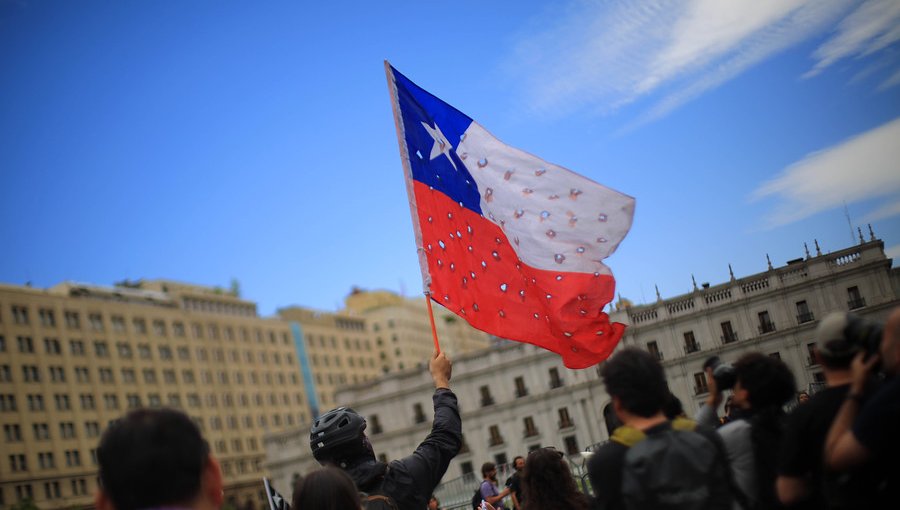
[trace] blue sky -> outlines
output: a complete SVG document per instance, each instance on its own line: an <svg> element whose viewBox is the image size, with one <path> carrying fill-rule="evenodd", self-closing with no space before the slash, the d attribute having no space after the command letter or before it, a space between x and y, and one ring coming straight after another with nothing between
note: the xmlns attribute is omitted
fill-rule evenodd
<svg viewBox="0 0 900 510"><path fill-rule="evenodd" d="M265 315L290 304L336 310L352 286L420 293L420 277L383 66L385 58L414 81L475 119L500 139L637 198L633 230L607 262L617 278L620 293L638 303L655 299L654 284L665 298L692 290L691 275L700 283L726 281L730 262L737 277L765 270L767 253L776 265L803 255L803 243L817 239L824 252L838 250L852 243L844 202L854 227L871 223L892 257L900 257L900 7L897 1L771 0L433 2L42 1L0 0L0 240L0 281L44 287L68 280L107 284L126 278L167 278L224 287L235 277Z"/></svg>

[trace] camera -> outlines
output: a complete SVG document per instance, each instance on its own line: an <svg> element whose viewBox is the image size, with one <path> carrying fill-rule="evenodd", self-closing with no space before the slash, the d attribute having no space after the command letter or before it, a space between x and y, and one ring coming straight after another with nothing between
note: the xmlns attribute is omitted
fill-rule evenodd
<svg viewBox="0 0 900 510"><path fill-rule="evenodd" d="M705 361L703 365L703 369L711 368L713 373L713 377L716 383L717 389L721 391L733 388L736 382L736 373L734 367L728 363L724 363L718 356L712 356Z"/></svg>

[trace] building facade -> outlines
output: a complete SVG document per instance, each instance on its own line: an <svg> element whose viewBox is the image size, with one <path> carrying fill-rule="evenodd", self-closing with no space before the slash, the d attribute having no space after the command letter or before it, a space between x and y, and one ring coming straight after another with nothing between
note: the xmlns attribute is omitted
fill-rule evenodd
<svg viewBox="0 0 900 510"><path fill-rule="evenodd" d="M46 290L0 284L0 424L4 434L0 443L0 508L29 497L43 509L91 506L97 485L95 450L106 424L136 407L168 407L183 409L199 425L223 468L228 502L239 508L260 508L263 503L261 479L265 474L263 434L308 426L321 409L336 406L334 395L341 386L366 383L411 361L418 351L388 358L397 345L405 346L415 332L431 331L423 303L388 293L378 293L391 305L328 314L294 306L279 310L277 317L259 318L256 304L219 289L164 280L124 282L113 287L65 283ZM489 336L466 327L459 336L473 339L471 348L487 346ZM390 331L398 331L404 342L390 341ZM416 361L428 361L427 353Z"/></svg>
<svg viewBox="0 0 900 510"><path fill-rule="evenodd" d="M682 402L687 413L695 414L708 393L702 363L713 354L730 363L748 351L759 351L782 358L793 371L799 387L816 388L822 377L810 354L817 322L830 311L851 311L875 320L884 320L892 308L900 304L900 275L885 255L882 241L875 239L826 255L818 253L763 272L712 286L702 285L691 293L640 306L620 306L610 318L629 325L620 346L637 346L654 354L662 361L670 388ZM491 461L502 464L537 447L552 445L573 455L589 446L607 440L615 423L610 403L599 376L599 367L583 370L568 370L556 355L525 344L511 343L454 358L452 387L459 397L465 442L462 452L452 461L444 480L477 478L482 462ZM392 374L371 385L349 387L339 392L337 398L367 417L369 436L379 457L386 460L409 455L430 430L432 416L430 375L424 370ZM302 428L266 435L267 462L276 484L287 487L294 475L317 466L309 451L307 430ZM467 485L448 483L440 494L443 504L467 501L472 494ZM449 487L463 487L454 493Z"/></svg>

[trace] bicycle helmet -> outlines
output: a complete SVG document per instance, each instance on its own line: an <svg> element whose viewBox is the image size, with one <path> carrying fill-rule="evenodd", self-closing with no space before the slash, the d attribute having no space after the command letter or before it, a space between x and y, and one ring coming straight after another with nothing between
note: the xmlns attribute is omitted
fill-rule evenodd
<svg viewBox="0 0 900 510"><path fill-rule="evenodd" d="M320 462L331 461L345 468L348 461L367 453L364 432L366 428L366 420L352 409L347 407L340 407L324 414L315 420L310 430L310 447L314 456Z"/></svg>

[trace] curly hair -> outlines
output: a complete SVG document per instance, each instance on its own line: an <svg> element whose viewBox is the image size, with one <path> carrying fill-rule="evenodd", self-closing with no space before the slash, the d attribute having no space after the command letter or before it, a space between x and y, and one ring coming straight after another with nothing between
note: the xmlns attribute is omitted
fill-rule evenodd
<svg viewBox="0 0 900 510"><path fill-rule="evenodd" d="M567 463L562 459L562 453L552 448L541 448L530 453L527 458L522 478L525 501L522 506L523 510L587 510L589 506L588 498L578 490Z"/></svg>

